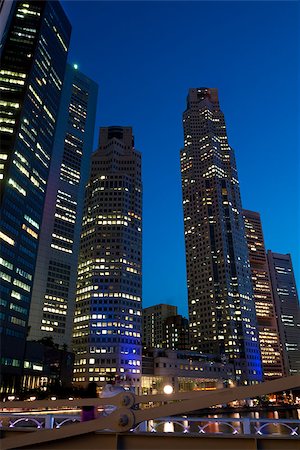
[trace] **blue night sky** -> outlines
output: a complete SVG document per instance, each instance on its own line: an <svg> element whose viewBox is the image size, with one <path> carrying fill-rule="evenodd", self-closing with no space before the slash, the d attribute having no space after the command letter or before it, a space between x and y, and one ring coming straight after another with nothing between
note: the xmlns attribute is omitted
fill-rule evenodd
<svg viewBox="0 0 300 450"><path fill-rule="evenodd" d="M187 315L187 298L179 150L183 146L182 113L186 105L186 95L190 87L218 87L220 104L225 116L230 145L235 149L243 207L261 212L266 248L281 253L291 253L299 285L300 276L299 237L299 152L299 135L296 129L299 122L299 34L299 2L236 2L131 2L63 1L63 6L73 26L69 61L79 65L79 69L99 84L99 94L94 149L96 149L99 126L128 125L133 127L136 147L143 155L144 208L143 217L143 303L145 307L157 303L178 304L180 314Z"/></svg>

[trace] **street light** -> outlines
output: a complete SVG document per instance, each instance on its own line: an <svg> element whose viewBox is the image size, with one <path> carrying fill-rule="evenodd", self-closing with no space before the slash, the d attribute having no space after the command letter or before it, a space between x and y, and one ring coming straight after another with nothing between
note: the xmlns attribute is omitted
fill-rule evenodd
<svg viewBox="0 0 300 450"><path fill-rule="evenodd" d="M168 395L172 394L173 392L173 387L170 385L165 385L163 389L163 392Z"/></svg>

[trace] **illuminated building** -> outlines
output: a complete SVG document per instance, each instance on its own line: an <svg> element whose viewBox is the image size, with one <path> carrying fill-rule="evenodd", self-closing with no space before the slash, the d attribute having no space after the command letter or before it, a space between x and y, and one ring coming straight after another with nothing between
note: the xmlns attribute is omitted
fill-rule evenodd
<svg viewBox="0 0 300 450"><path fill-rule="evenodd" d="M91 175L87 186L82 226L77 287L76 306L74 324L74 348L75 354L74 383L85 384L91 381L101 384L113 378L118 379L129 385L136 386L140 385L141 367L141 338L142 324L141 320L142 308L141 298L142 292L142 216L141 154L134 148L134 140L131 127L114 127L100 128L99 148L92 156Z"/></svg>
<svg viewBox="0 0 300 450"><path fill-rule="evenodd" d="M283 361L286 376L296 374L300 374L300 308L292 262L290 254L285 254L273 253L270 249L267 253L270 274L279 330L280 340L282 345Z"/></svg>
<svg viewBox="0 0 300 450"><path fill-rule="evenodd" d="M144 347L153 348L161 348L165 347L165 343L164 322L168 317L177 315L177 306L166 304L157 304L143 309L143 334L142 339Z"/></svg>
<svg viewBox="0 0 300 450"><path fill-rule="evenodd" d="M59 125L56 130L53 153L51 162L37 258L29 317L29 339L36 340L51 336L54 343L71 348L77 274L78 257L85 186L88 179L91 154L92 150L97 96L97 85L91 80L72 66L67 65L58 117L57 121Z"/></svg>
<svg viewBox="0 0 300 450"><path fill-rule="evenodd" d="M35 389L44 389L52 385L61 386L63 389L71 386L72 380L74 360L74 353L66 350L57 348L51 341L47 343L47 338L44 342L28 341L27 343L24 361L24 370L22 382L23 387L28 390Z"/></svg>
<svg viewBox="0 0 300 450"><path fill-rule="evenodd" d="M243 210L248 247L253 287L253 293L258 324L258 328L261 353L264 377L266 380L277 378L283 376L283 367L279 337L274 303L265 248L261 221L259 213L247 210Z"/></svg>
<svg viewBox="0 0 300 450"><path fill-rule="evenodd" d="M55 131L56 121L64 76L71 29L70 24L58 2L36 1L25 2L17 1L1 3L6 19L6 24L1 23L2 39L0 49L0 90L1 94L0 135L1 146L0 163L0 189L1 193L0 232L1 256L0 260L1 282L1 307L0 311L1 327L1 390L10 392L17 389L22 375L26 336L28 332L28 314L30 306L38 243Z"/></svg>
<svg viewBox="0 0 300 450"><path fill-rule="evenodd" d="M218 354L223 360L234 364L234 377L239 382L251 383L262 380L262 370L250 269L235 158L233 149L228 145L224 116L219 106L217 89L201 88L189 89L187 100L187 108L183 114L184 144L180 157L181 164L186 256L191 349L208 354Z"/></svg>
<svg viewBox="0 0 300 450"><path fill-rule="evenodd" d="M189 327L189 323L187 319L180 315L175 315L165 319L163 326L164 330L164 334L165 348L169 349L178 350L190 350Z"/></svg>
<svg viewBox="0 0 300 450"><path fill-rule="evenodd" d="M163 393L163 388L167 383L173 386L174 391L209 390L222 389L224 386L233 385L233 365L228 363L218 361L214 361L212 355L206 355L192 351L175 350L167 349L152 349L144 352L143 356L142 373L142 382L141 386L143 394L148 394Z"/></svg>

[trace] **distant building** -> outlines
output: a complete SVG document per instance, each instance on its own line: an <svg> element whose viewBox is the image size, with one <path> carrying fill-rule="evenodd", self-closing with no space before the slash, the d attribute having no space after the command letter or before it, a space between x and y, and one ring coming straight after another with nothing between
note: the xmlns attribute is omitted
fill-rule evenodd
<svg viewBox="0 0 300 450"><path fill-rule="evenodd" d="M189 327L189 321L181 315L175 315L165 319L164 324L163 322L165 348L169 349L180 350L190 350Z"/></svg>
<svg viewBox="0 0 300 450"><path fill-rule="evenodd" d="M290 254L284 254L274 253L269 250L267 254L275 304L278 322L278 326L280 335L280 339L282 346L284 366L286 375L300 374L300 308L293 268Z"/></svg>
<svg viewBox="0 0 300 450"><path fill-rule="evenodd" d="M183 201L184 222L191 345L192 349L208 354L217 354L225 360L234 365L234 378L241 383L254 383L262 380L262 369L251 277L238 177L234 153L228 142L224 116L220 108L217 88L191 88L188 93L186 109L183 114L184 146L180 153Z"/></svg>
<svg viewBox="0 0 300 450"><path fill-rule="evenodd" d="M253 293L258 324L258 329L264 376L266 380L277 378L283 376L283 364L274 302L264 241L261 221L259 213L247 210L243 210L245 222L246 237L248 245L250 263L253 286Z"/></svg>
<svg viewBox="0 0 300 450"><path fill-rule="evenodd" d="M0 87L1 95L0 106L1 112L0 135L1 146L0 161L0 232L1 256L0 260L1 292L0 317L1 339L1 359L0 363L1 383L0 392L18 392L24 367L25 344L28 331L28 315L31 302L39 237L41 231L43 211L56 126L71 30L71 26L59 2L55 1L5 2L1 4L0 49Z"/></svg>
<svg viewBox="0 0 300 450"><path fill-rule="evenodd" d="M81 239L78 273L76 307L74 323L74 350L76 354L74 374L74 382L78 385L86 384L90 381L104 384L112 378L117 378L132 386L140 385L142 350L141 334L142 330L142 204L141 155L134 147L134 139L131 127L112 126L100 129L99 149L92 155L91 175L86 190Z"/></svg>
<svg viewBox="0 0 300 450"><path fill-rule="evenodd" d="M158 304L143 309L143 346L150 348L161 348L165 347L165 338L164 321L169 317L177 315L177 306L166 304Z"/></svg>
<svg viewBox="0 0 300 450"><path fill-rule="evenodd" d="M71 348L78 262L79 247L85 188L88 179L93 142L97 95L98 87L93 81L72 66L67 65L63 86L55 136L53 153L51 163L40 235L38 253L33 285L29 319L29 340L38 340L47 336L52 338L54 343Z"/></svg>
<svg viewBox="0 0 300 450"><path fill-rule="evenodd" d="M230 364L213 361L213 355L204 355L200 353L188 351L181 351L161 349L152 349L147 351L143 354L142 377L142 383L141 387L144 394L163 393L163 387L167 384L171 384L175 391L206 390L213 390L222 388L233 384L234 367Z"/></svg>

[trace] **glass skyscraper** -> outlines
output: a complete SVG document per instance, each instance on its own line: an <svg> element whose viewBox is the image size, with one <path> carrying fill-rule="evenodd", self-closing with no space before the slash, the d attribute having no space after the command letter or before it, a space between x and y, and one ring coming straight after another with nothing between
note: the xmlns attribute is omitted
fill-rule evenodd
<svg viewBox="0 0 300 450"><path fill-rule="evenodd" d="M86 191L81 237L74 328L74 341L75 359L74 380L75 384L86 384L91 381L102 384L112 379L119 380L130 386L139 386L141 374L141 340L142 324L141 320L142 308L141 298L142 292L142 206L141 155L134 147L134 139L131 127L114 127L100 128L99 148L92 156L91 174Z"/></svg>
<svg viewBox="0 0 300 450"><path fill-rule="evenodd" d="M203 88L194 88L189 90L186 109L183 114L184 146L180 153L181 166L187 274L189 315L192 349L209 354L216 354L223 360L234 364L235 378L239 383L250 383L262 380L262 370L250 269L235 158L233 149L228 145L224 116L220 109L217 89Z"/></svg>
<svg viewBox="0 0 300 450"><path fill-rule="evenodd" d="M273 293L278 322L278 326L282 348L284 367L286 376L300 374L300 308L293 268L292 262L290 254L283 254L275 253L269 250L267 254Z"/></svg>
<svg viewBox="0 0 300 450"><path fill-rule="evenodd" d="M0 138L1 142L0 165L1 212L0 219L0 232L1 254L0 261L1 283L1 307L0 311L1 327L1 385L3 390L13 390L20 380L24 356L26 335L28 334L28 315L30 306L37 251L50 163L55 133L56 121L60 100L71 30L70 24L58 2L34 1L27 2L17 1L10 4L9 14L5 14L5 25L1 29L2 37L0 51L1 62L0 67ZM5 4L0 14L8 11Z"/></svg>
<svg viewBox="0 0 300 450"><path fill-rule="evenodd" d="M85 187L88 179L93 142L96 107L98 86L93 81L72 66L67 65L57 121L59 125L56 130L52 157L49 174L42 224L40 233L38 253L33 285L29 319L29 339L36 340L46 337L52 337L55 344L71 348L73 322L81 225Z"/></svg>
<svg viewBox="0 0 300 450"><path fill-rule="evenodd" d="M260 347L262 359L263 371L265 381L283 376L283 366L279 334L277 325L276 314L270 279L267 259L264 242L262 225L259 213L247 210L243 210L244 219L245 221L246 237L248 246L252 280L253 284L253 291L258 327Z"/></svg>

